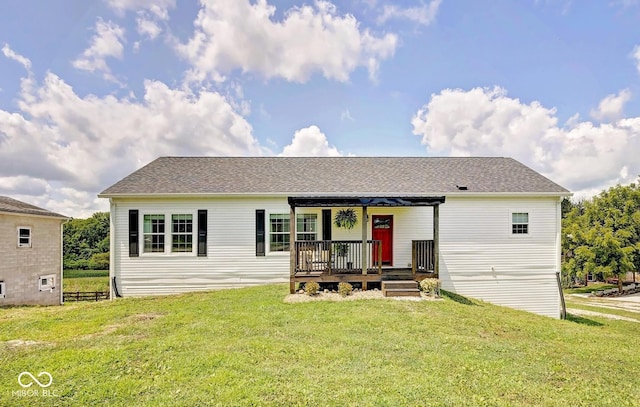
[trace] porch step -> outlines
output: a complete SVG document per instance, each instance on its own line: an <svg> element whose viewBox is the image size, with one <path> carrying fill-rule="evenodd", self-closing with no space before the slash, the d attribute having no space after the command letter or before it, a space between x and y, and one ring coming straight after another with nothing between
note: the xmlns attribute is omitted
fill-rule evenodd
<svg viewBox="0 0 640 407"><path fill-rule="evenodd" d="M396 297L407 296L420 297L420 292L417 282L412 280L396 280L392 281L382 281L382 292L385 297Z"/></svg>

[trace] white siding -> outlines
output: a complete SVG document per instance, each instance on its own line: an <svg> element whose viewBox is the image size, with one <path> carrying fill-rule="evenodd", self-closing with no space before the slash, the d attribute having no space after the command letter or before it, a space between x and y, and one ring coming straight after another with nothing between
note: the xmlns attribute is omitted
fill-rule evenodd
<svg viewBox="0 0 640 407"><path fill-rule="evenodd" d="M269 253L269 214L289 214L289 208L285 198L253 198L114 200L115 224L113 274L117 279L119 293L126 296L175 293L289 281L289 253ZM557 198L474 198L449 197L440 208L440 274L444 289L490 302L557 318L559 314L559 295L555 277L558 266L557 238L558 234L557 218L559 209ZM199 208L208 210L207 258L193 255L144 254L140 247L140 257L130 258L128 254L128 209L139 209L141 226L144 213L180 213L186 211L196 213ZM369 221L372 215L393 215L393 267L408 267L411 262L411 240L433 239L433 209L429 207L414 208L369 208ZM265 209L266 256L255 256L255 209ZM529 235L511 235L511 215L513 211L529 213ZM360 240L362 211L357 208L359 223L351 230L332 228L333 240ZM318 217L318 240L322 237L322 217L320 208L299 208L296 213L316 213ZM372 226L367 225L369 240ZM333 215L338 208L332 208Z"/></svg>
<svg viewBox="0 0 640 407"><path fill-rule="evenodd" d="M557 224L558 198L539 199L477 198L447 198L445 205L440 206L440 276L444 289L497 304L558 318L560 305L559 293L555 275L558 265L556 241L557 237ZM527 212L529 216L529 235L511 235L511 212Z"/></svg>
<svg viewBox="0 0 640 407"><path fill-rule="evenodd" d="M114 272L120 293L125 296L176 293L192 291L235 287L288 281L289 271L289 253L268 253L268 233L266 256L255 256L255 209L265 209L267 230L269 213L290 213L285 199L261 199L168 200L128 201L120 200L116 201L116 210L115 257ZM140 224L144 213L181 213L187 211L208 210L207 257L198 257L194 255L145 254L140 246L140 257L129 257L128 248L128 213L129 209L138 209L140 214ZM167 229L171 225L167 219Z"/></svg>

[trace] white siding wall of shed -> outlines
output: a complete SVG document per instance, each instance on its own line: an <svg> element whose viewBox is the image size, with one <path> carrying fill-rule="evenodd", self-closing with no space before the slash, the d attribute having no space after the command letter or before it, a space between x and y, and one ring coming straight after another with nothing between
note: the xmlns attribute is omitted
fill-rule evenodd
<svg viewBox="0 0 640 407"><path fill-rule="evenodd" d="M558 198L467 198L449 197L440 210L440 276L443 288L459 294L484 300L488 302L558 318L560 310L560 299L555 274L558 269L557 237L559 232L557 224ZM529 216L529 233L525 235L513 235L511 231L511 212L527 212Z"/></svg>

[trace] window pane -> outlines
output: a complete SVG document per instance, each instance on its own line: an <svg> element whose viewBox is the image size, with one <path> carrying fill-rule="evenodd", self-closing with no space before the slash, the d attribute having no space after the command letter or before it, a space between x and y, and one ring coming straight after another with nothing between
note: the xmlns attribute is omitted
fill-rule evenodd
<svg viewBox="0 0 640 407"><path fill-rule="evenodd" d="M192 252L193 233L193 215L189 214L174 214L172 217L172 252Z"/></svg>
<svg viewBox="0 0 640 407"><path fill-rule="evenodd" d="M270 224L269 228L270 232L270 251L276 252L289 251L289 244L290 222L288 214L270 214Z"/></svg>
<svg viewBox="0 0 640 407"><path fill-rule="evenodd" d="M296 239L299 240L316 240L317 236L317 214L298 214L296 221L297 232Z"/></svg>
<svg viewBox="0 0 640 407"><path fill-rule="evenodd" d="M512 222L515 223L528 223L528 213L513 213L512 216Z"/></svg>
<svg viewBox="0 0 640 407"><path fill-rule="evenodd" d="M21 238L26 237L26 238L30 237L30 229L25 229L21 228L20 230L19 228L19 235Z"/></svg>
<svg viewBox="0 0 640 407"><path fill-rule="evenodd" d="M143 248L144 252L160 253L164 252L164 247L165 239L164 235L165 229L165 216L158 214L153 214L149 215L144 215L143 228L144 235L143 240L144 243Z"/></svg>

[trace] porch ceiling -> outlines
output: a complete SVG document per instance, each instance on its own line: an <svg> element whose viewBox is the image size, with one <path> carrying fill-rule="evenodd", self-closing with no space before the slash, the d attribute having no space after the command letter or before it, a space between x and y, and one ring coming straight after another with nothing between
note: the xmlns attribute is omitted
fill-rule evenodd
<svg viewBox="0 0 640 407"><path fill-rule="evenodd" d="M397 207L420 206L437 206L445 202L445 196L378 196L380 197L372 196L363 197L353 196L290 196L288 199L289 204L292 208L299 207Z"/></svg>

